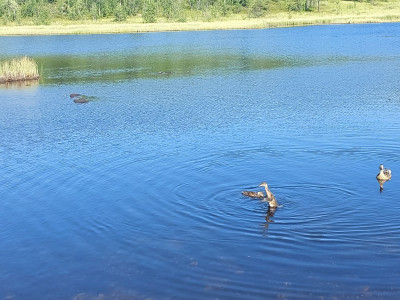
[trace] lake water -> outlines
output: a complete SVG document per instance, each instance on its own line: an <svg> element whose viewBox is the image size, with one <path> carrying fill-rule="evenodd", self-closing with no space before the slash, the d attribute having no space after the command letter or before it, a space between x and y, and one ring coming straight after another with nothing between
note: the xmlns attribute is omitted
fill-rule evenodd
<svg viewBox="0 0 400 300"><path fill-rule="evenodd" d="M395 299L400 297L400 49L400 24L320 26L261 30L32 37L0 37L0 58L28 55L38 61L41 77L39 84L0 85L0 299L46 300L61 299L88 300L131 299ZM268 209L268 203L242 196L241 190L263 190L257 186L266 180L281 206L274 212ZM375 178L380 162L392 169L393 179L385 183L382 193ZM77 104L68 96L71 92L97 97L89 103Z"/></svg>

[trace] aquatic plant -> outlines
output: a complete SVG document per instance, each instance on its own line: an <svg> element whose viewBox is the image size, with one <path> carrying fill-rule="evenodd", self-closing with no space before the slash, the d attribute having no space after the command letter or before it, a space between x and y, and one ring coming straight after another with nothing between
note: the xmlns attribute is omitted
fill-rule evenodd
<svg viewBox="0 0 400 300"><path fill-rule="evenodd" d="M28 80L34 80L39 79L39 75L37 63L31 58L25 56L21 58L17 58L0 62L0 83L15 81Z"/></svg>

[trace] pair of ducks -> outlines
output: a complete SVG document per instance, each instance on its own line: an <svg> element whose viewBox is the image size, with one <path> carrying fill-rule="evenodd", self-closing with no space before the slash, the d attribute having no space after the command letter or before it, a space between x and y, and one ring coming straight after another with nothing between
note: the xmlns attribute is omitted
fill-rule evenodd
<svg viewBox="0 0 400 300"><path fill-rule="evenodd" d="M242 191L242 195L255 198L262 198L267 200L271 208L277 208L278 204L275 197L269 189L267 182L263 182L258 186L266 188L265 189L266 194L265 194L261 191L256 192L252 191ZM379 167L380 171L376 177L376 178L379 182L380 183L381 191L383 190L383 183L391 179L391 170L389 169L384 168L383 164L382 163Z"/></svg>
<svg viewBox="0 0 400 300"><path fill-rule="evenodd" d="M268 201L270 207L273 208L277 208L278 206L278 204L275 198L275 197L269 189L268 184L265 182L263 182L258 186L266 188L265 189L266 195L261 191L257 192L249 191L242 191L242 194L245 196L256 198L262 198Z"/></svg>

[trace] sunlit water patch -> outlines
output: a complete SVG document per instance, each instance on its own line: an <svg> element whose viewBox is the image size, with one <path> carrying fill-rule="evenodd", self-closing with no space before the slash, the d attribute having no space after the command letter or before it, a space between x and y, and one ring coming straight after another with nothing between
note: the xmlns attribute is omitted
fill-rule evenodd
<svg viewBox="0 0 400 300"><path fill-rule="evenodd" d="M399 296L400 231L398 194L400 107L398 80L400 49L397 23L377 25L331 26L263 30L166 33L128 35L27 37L1 37L1 58L24 54L34 56L39 62L42 77L38 85L0 86L0 239L0 299L234 299L288 298L292 299L347 298L393 299ZM263 190L257 185L266 180L280 205L276 210L270 209L267 202L242 196L241 190ZM393 176L381 193L375 177L381 162L392 169ZM70 93L81 93L96 100L85 103L74 103Z"/></svg>

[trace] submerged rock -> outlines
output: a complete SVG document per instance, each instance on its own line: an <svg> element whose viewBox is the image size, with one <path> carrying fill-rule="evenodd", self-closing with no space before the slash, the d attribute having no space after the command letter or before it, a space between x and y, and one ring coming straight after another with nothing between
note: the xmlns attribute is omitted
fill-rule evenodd
<svg viewBox="0 0 400 300"><path fill-rule="evenodd" d="M73 101L75 103L87 103L91 100L89 100L85 97L77 97L79 98L74 98Z"/></svg>
<svg viewBox="0 0 400 300"><path fill-rule="evenodd" d="M92 96L87 96L82 94L74 93L72 94L70 94L70 98L72 98L74 103L87 103L96 99L97 99L96 97Z"/></svg>
<svg viewBox="0 0 400 300"><path fill-rule="evenodd" d="M83 96L81 94L73 93L71 95L70 93L70 98L74 98L79 96Z"/></svg>

